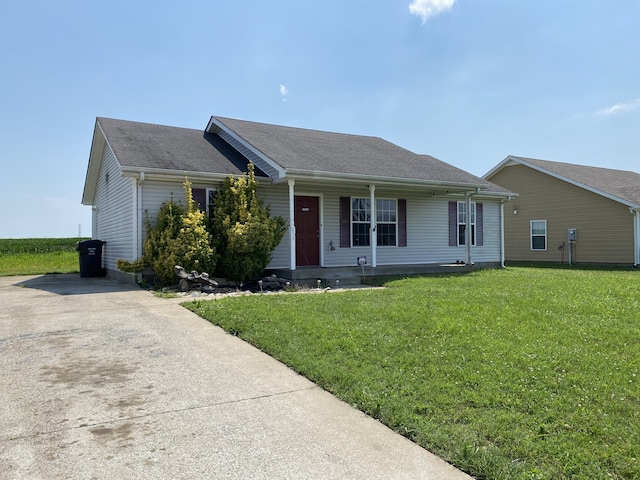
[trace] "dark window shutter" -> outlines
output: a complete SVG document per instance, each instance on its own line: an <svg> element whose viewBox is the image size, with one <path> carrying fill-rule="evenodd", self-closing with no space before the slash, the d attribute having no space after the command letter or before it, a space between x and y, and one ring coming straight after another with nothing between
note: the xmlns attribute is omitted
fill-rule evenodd
<svg viewBox="0 0 640 480"><path fill-rule="evenodd" d="M458 234L457 221L457 201L449 201L449 246L458 246L457 238Z"/></svg>
<svg viewBox="0 0 640 480"><path fill-rule="evenodd" d="M350 217L351 213L350 197L340 197L340 248L350 248L351 244L350 237L350 229L351 221Z"/></svg>
<svg viewBox="0 0 640 480"><path fill-rule="evenodd" d="M407 247L407 238L406 205L406 199L397 199L398 215L398 247Z"/></svg>
<svg viewBox="0 0 640 480"><path fill-rule="evenodd" d="M196 203L199 210L204 212L206 211L207 201L206 189L200 188L192 188L192 194L193 198Z"/></svg>
<svg viewBox="0 0 640 480"><path fill-rule="evenodd" d="M483 246L483 203L476 203L476 246Z"/></svg>

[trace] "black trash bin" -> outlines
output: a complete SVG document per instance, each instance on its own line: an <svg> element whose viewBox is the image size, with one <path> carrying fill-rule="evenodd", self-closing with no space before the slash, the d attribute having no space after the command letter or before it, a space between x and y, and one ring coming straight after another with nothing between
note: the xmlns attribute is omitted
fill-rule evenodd
<svg viewBox="0 0 640 480"><path fill-rule="evenodd" d="M79 254L80 277L102 277L106 275L106 271L102 266L102 256L103 246L106 242L99 240L85 240L77 243L77 250Z"/></svg>

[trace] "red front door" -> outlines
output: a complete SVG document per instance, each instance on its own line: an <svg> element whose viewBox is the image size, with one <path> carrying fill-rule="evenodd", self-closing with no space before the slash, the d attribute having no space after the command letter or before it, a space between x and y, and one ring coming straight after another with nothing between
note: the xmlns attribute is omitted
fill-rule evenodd
<svg viewBox="0 0 640 480"><path fill-rule="evenodd" d="M295 213L294 220L296 232L296 262L297 266L319 266L320 262L320 232L319 197L295 196Z"/></svg>

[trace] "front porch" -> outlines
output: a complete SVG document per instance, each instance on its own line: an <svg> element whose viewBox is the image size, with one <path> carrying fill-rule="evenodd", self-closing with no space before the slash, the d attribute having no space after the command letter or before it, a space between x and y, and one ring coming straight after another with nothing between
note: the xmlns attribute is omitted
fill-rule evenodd
<svg viewBox="0 0 640 480"><path fill-rule="evenodd" d="M274 274L279 277L291 280L291 284L315 286L319 280L323 287L328 286L332 287L360 285L364 279L375 277L383 277L436 274L467 273L479 268L499 268L500 264L472 264L440 263L438 264L403 265L379 265L375 268L368 265L362 266L334 267L300 267L296 270L282 269L266 270L268 275Z"/></svg>

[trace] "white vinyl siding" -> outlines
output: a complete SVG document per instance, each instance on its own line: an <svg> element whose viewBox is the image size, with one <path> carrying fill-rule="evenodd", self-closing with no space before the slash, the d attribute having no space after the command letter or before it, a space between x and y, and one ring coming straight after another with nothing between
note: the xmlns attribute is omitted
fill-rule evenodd
<svg viewBox="0 0 640 480"><path fill-rule="evenodd" d="M271 216L282 216L286 222L287 228L281 242L272 253L272 258L268 268L275 269L288 269L290 265L290 239L289 202L289 195L288 186L285 182L280 184L268 186L258 186L257 192L259 197L264 200L265 204L269 205Z"/></svg>
<svg viewBox="0 0 640 480"><path fill-rule="evenodd" d="M132 201L134 197L135 181L131 178L123 177L118 163L111 149L105 145L95 194L93 215L95 228L92 237L106 242L103 251L103 262L105 269L116 270L116 262L117 258L132 259L135 255L134 234L134 225L135 207Z"/></svg>
<svg viewBox="0 0 640 480"><path fill-rule="evenodd" d="M186 205L182 184L177 182L161 181L153 181L145 180L142 184L141 203L142 201L142 236L140 240L143 243L147 233L145 226L147 219L154 223L157 218L158 212L163 204L171 200L183 206Z"/></svg>

